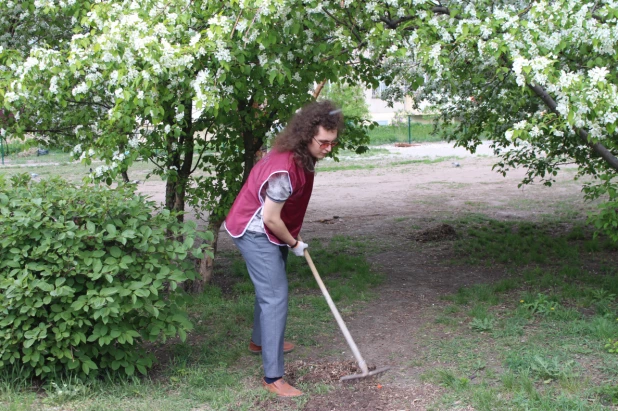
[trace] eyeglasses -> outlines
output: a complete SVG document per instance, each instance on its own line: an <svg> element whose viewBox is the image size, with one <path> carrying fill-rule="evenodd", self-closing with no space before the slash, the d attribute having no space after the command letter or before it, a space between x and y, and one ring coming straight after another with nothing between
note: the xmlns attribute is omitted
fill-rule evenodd
<svg viewBox="0 0 618 411"><path fill-rule="evenodd" d="M322 149L326 148L326 147L330 146L331 148L336 146L340 143L337 141L327 142L323 142L318 140L314 137L313 137L315 141L319 144L319 148Z"/></svg>

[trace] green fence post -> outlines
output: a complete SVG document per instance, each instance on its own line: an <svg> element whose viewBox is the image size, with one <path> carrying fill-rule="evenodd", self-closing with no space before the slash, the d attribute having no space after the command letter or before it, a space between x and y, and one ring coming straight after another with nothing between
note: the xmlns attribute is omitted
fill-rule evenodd
<svg viewBox="0 0 618 411"><path fill-rule="evenodd" d="M4 147L3 140L4 139L0 138L0 146L1 160L3 166L4 164Z"/></svg>
<svg viewBox="0 0 618 411"><path fill-rule="evenodd" d="M411 115L408 115L408 143L411 144Z"/></svg>

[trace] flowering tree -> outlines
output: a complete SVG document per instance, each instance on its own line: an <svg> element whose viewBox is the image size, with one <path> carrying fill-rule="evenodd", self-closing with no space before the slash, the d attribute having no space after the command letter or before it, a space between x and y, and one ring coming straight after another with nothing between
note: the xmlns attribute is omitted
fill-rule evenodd
<svg viewBox="0 0 618 411"><path fill-rule="evenodd" d="M576 161L582 174L594 177L583 186L587 198L606 198L595 224L616 238L616 133L616 74L609 71L616 52L616 4L606 1L519 2L478 0L445 2L388 0L371 2L295 0L234 1L224 6L208 1L164 0L111 1L103 3L43 0L16 2L2 0L0 23L6 29L0 47L0 93L6 113L0 132L17 136L36 131L73 146L75 155L87 163L96 156L106 162L95 170L95 177L109 181L139 158L149 159L166 182L166 207L183 210L185 202L210 213L210 223L215 232L254 161L254 154L273 130L310 97L306 91L322 80L374 83L378 76L391 85L392 96L414 93L418 101L439 107L444 125L457 119L457 131L449 137L472 151L486 135L502 158L496 167L502 172L521 165L529 170L523 184L539 179L549 185L562 165ZM195 137L198 131L207 133L205 137Z"/></svg>
<svg viewBox="0 0 618 411"><path fill-rule="evenodd" d="M18 137L30 132L47 135L57 144L69 144L75 156L87 164L98 158L105 163L94 168L93 178L110 183L139 159L147 159L155 165L155 173L166 179L166 208L182 211L187 203L209 214L209 227L216 234L226 212L253 165L255 154L273 131L312 96L307 92L321 80L372 81L374 71L368 69L369 60L354 51L366 43L343 36L336 26L346 20L335 21L317 1L233 1L227 4L205 1L169 0L132 0L85 3L37 0L11 12L11 16L32 16L31 28L22 30L22 41L4 42L0 51L0 65L4 87L0 87L0 96L8 114L1 125L3 133ZM69 28L73 35L53 42L27 40L30 34L53 26L65 34ZM355 147L364 142L362 134L351 133L344 146ZM202 274L208 278L213 261L204 260Z"/></svg>
<svg viewBox="0 0 618 411"><path fill-rule="evenodd" d="M484 137L491 139L495 152L502 157L496 166L502 174L519 165L528 169L522 185L538 180L550 186L562 165L574 163L579 166L578 177L589 176L582 188L587 199L603 198L599 214L591 218L597 228L618 242L618 179L618 137L616 130L618 115L618 77L615 70L618 36L618 3L608 0L504 1L500 0L444 1L414 0L404 6L401 1L388 1L348 5L351 13L372 15L363 24L370 32L373 44L391 44L390 55L381 60L392 98L400 98L406 94L414 95L418 106L432 105L441 112L441 124L451 126L449 138L472 152ZM455 119L456 131L451 131Z"/></svg>

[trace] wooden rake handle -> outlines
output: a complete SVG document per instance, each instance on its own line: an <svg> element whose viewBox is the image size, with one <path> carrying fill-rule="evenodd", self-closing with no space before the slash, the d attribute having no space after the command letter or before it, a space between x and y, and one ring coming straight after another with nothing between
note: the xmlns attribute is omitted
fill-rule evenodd
<svg viewBox="0 0 618 411"><path fill-rule="evenodd" d="M342 332L362 372L362 376L369 374L368 368L365 361L362 356L349 331L339 312L323 282L315 266L307 249L304 250L304 255L316 281L318 284L330 308L332 313L336 320L338 325ZM299 235L298 240L303 241Z"/></svg>

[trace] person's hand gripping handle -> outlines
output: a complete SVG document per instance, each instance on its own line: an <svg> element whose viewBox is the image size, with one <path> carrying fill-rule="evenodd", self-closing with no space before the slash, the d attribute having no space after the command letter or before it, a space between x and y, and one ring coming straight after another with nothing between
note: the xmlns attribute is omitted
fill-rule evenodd
<svg viewBox="0 0 618 411"><path fill-rule="evenodd" d="M296 256L301 257L304 255L304 250L308 248L308 244L304 243L299 237L296 246L290 249Z"/></svg>

